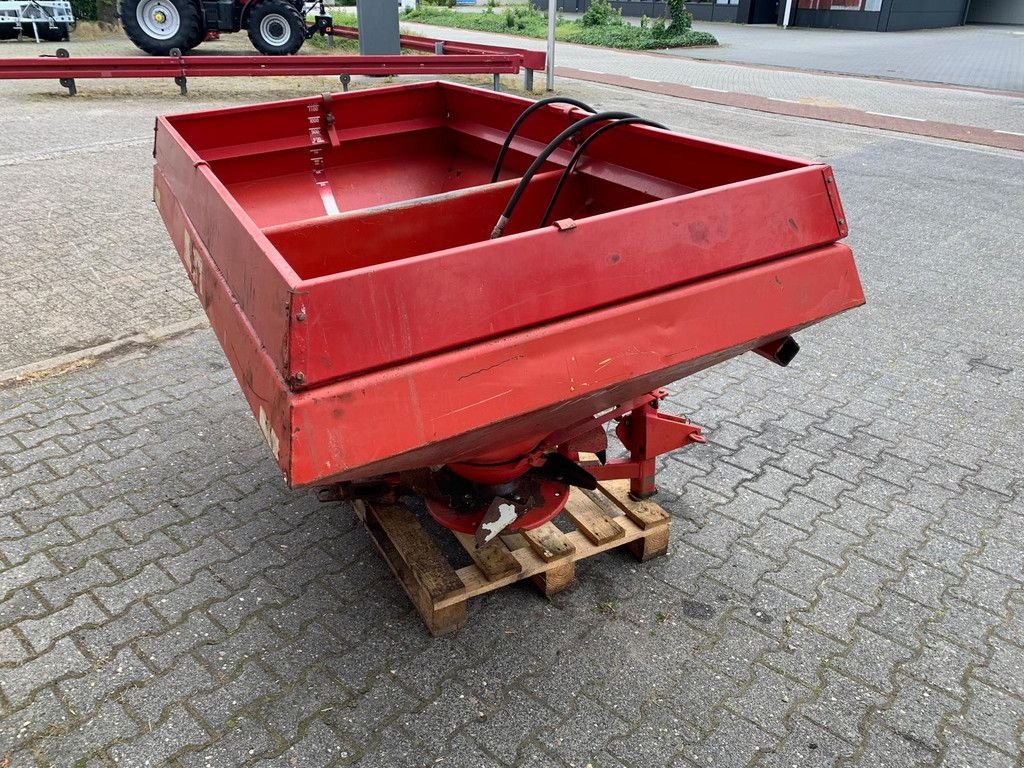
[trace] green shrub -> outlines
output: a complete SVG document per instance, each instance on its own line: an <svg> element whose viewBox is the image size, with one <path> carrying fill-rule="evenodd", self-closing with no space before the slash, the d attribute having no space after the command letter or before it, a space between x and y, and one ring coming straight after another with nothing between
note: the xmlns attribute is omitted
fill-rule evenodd
<svg viewBox="0 0 1024 768"><path fill-rule="evenodd" d="M668 27L669 34L680 34L692 28L692 15L686 8L684 0L666 0L666 5L670 21Z"/></svg>
<svg viewBox="0 0 1024 768"><path fill-rule="evenodd" d="M660 18L635 26L624 23L620 12L611 6L608 0L594 0L580 21L571 21L560 18L556 20L556 36L559 41L598 46L636 50L658 48L718 45L716 39L708 33L694 31L690 27L691 17L681 0L677 7L674 0L668 0L669 19ZM544 39L547 33L546 15L531 5L510 6L500 13L465 13L424 5L403 16L410 21L428 24L524 36Z"/></svg>
<svg viewBox="0 0 1024 768"><path fill-rule="evenodd" d="M96 20L98 17L96 0L71 0L72 9L76 20Z"/></svg>
<svg viewBox="0 0 1024 768"><path fill-rule="evenodd" d="M611 6L609 0L592 0L586 11L578 22L585 27L595 27L616 26L624 24L620 11Z"/></svg>

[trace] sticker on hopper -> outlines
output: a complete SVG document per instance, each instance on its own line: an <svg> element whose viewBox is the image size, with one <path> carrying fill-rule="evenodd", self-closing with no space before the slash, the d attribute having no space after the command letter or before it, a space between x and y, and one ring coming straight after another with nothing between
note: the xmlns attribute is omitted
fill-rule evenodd
<svg viewBox="0 0 1024 768"><path fill-rule="evenodd" d="M267 443L271 450L275 459L279 461L279 440L262 405L259 410L258 419L259 426Z"/></svg>
<svg viewBox="0 0 1024 768"><path fill-rule="evenodd" d="M198 296L202 297L202 284L203 268L202 261L196 252L189 229L185 228L183 232L183 258L189 277Z"/></svg>

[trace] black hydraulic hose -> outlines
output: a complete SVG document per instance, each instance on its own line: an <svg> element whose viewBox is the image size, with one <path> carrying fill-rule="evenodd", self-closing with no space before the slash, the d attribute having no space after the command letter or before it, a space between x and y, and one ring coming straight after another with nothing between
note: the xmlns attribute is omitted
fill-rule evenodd
<svg viewBox="0 0 1024 768"><path fill-rule="evenodd" d="M514 210L531 179L554 151L565 141L580 131L596 122L626 118L637 117L631 113L619 111L610 111L594 114L582 119L566 128L548 144L534 160L521 179L511 196L503 212L497 221L491 233L491 240L501 236Z"/></svg>
<svg viewBox="0 0 1024 768"><path fill-rule="evenodd" d="M513 139L524 121L534 112L544 106L557 103L570 104L593 114L596 110L583 102L570 97L552 96L537 101L525 109L517 118L512 125L498 154L491 178L491 183L495 183L498 179L506 155Z"/></svg>
<svg viewBox="0 0 1024 768"><path fill-rule="evenodd" d="M556 185L548 205L540 221L539 226L544 227L554 208L560 193L572 172L588 146L599 136L607 131L616 127L631 124L640 124L668 130L665 125L640 117L629 117L612 122L600 127L585 139L576 149L569 162L566 166Z"/></svg>

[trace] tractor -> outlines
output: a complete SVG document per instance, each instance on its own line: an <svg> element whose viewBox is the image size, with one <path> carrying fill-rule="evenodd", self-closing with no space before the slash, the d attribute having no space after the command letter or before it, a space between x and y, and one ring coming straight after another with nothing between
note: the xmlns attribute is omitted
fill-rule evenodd
<svg viewBox="0 0 1024 768"><path fill-rule="evenodd" d="M200 44L208 35L246 30L254 47L263 54L284 55L296 53L307 38L317 33L330 33L332 20L324 11L322 3L312 25L306 23L307 9L301 0L160 0L120 0L120 18L127 35L137 47L152 55L168 55L175 50L184 53Z"/></svg>

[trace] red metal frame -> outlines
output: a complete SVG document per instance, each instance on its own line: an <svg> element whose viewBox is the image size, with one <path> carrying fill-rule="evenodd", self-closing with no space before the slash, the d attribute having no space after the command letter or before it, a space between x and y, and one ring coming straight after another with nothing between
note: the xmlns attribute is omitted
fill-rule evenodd
<svg viewBox="0 0 1024 768"><path fill-rule="evenodd" d="M593 469L602 478L629 477L638 496L652 491L655 455L699 438L698 428L653 409L651 391L728 358L772 343L864 301L851 250L843 244L829 167L638 126L622 127L616 141L596 142L555 218L573 218L574 227L538 227L534 220L569 152L559 151L530 187L539 196L500 240L486 239L493 215L515 182L487 185L489 168L511 122L529 101L462 86L428 83L158 119L154 199L281 470L293 486L325 484L454 463L479 464L484 456L507 462L539 445L584 451L597 414L626 416L617 431L631 456ZM507 178L519 175L542 142L579 116L571 110L547 106L526 124L506 160ZM334 189L342 213L325 215L317 186L321 177Z"/></svg>
<svg viewBox="0 0 1024 768"><path fill-rule="evenodd" d="M87 57L0 57L0 79L58 79L66 87L74 89L73 83L63 82L81 79L137 78L172 78L184 90L187 77L344 75L517 74L523 65L523 55L506 53L475 53L471 54L407 56L318 55L274 56L194 55L174 57L139 56Z"/></svg>
<svg viewBox="0 0 1024 768"><path fill-rule="evenodd" d="M66 49L58 49L56 56L0 58L0 79L56 79L74 95L77 91L76 79L139 78L172 78L185 94L189 77L339 75L347 90L348 77L356 75L517 74L524 68L527 73L527 89L532 91L532 71L545 68L546 54L540 51L402 35L399 42L403 49L425 52L432 55L407 56L395 55L367 56L358 55L248 56L221 55L85 57L71 58ZM358 28L337 26L332 28L331 35L358 40ZM220 32L209 32L205 39L219 39Z"/></svg>

